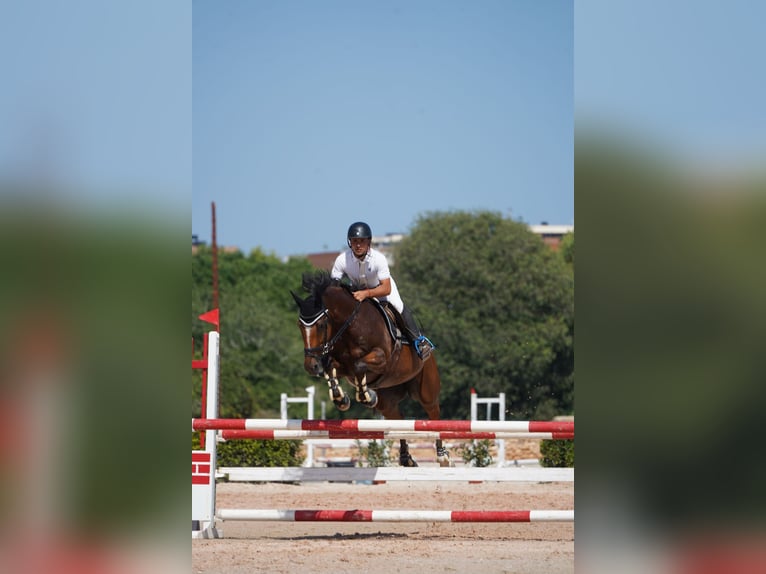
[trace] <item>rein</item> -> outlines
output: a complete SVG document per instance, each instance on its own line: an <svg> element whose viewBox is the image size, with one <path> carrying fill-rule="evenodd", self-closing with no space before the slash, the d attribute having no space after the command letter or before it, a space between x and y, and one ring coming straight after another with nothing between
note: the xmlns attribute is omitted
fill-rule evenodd
<svg viewBox="0 0 766 574"><path fill-rule="evenodd" d="M321 345L304 349L304 356L320 359L326 356L330 353L334 346L353 321L358 313L362 302L357 302L354 310L337 332L333 336L330 340ZM329 316L327 308L323 312L309 323L306 323L302 318L301 321L304 325L309 326L314 324L323 316Z"/></svg>

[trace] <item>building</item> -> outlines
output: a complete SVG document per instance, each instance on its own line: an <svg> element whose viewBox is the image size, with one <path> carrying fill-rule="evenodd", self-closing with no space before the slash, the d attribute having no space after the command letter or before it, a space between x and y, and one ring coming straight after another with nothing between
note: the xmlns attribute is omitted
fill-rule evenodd
<svg viewBox="0 0 766 574"><path fill-rule="evenodd" d="M543 222L539 225L533 225L529 226L530 230L541 237L543 241L553 249L558 250L565 235L574 232L574 225L550 225L546 222Z"/></svg>

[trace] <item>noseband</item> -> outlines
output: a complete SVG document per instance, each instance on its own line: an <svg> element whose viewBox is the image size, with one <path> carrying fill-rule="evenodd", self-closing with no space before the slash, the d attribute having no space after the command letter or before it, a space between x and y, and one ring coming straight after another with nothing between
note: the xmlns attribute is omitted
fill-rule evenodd
<svg viewBox="0 0 766 574"><path fill-rule="evenodd" d="M354 310L337 332L333 335L331 339L315 347L304 348L304 356L316 359L321 360L328 356L334 346L353 321L358 313L361 306L361 302L357 302ZM325 308L318 315L311 319L306 319L299 317L300 323L306 327L310 327L316 324L324 317L329 318L329 311Z"/></svg>

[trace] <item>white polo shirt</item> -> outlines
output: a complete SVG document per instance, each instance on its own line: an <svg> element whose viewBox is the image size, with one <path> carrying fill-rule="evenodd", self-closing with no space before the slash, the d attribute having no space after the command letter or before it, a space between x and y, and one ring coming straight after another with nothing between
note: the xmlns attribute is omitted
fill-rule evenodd
<svg viewBox="0 0 766 574"><path fill-rule="evenodd" d="M347 249L336 257L331 273L331 278L340 280L344 274L348 276L354 286L359 289L367 288L371 289L377 287L383 279L391 279L391 292L388 296L378 298L383 301L388 301L401 313L403 309L403 303L401 299L395 282L391 275L387 260L382 253L370 247L363 260L356 258L351 249Z"/></svg>

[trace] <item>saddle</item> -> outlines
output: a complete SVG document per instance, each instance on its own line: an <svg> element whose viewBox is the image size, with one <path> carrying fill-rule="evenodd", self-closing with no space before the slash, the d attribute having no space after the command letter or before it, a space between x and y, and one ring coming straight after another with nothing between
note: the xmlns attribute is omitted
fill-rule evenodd
<svg viewBox="0 0 766 574"><path fill-rule="evenodd" d="M380 301L376 298L372 297L370 299L383 317L388 331L395 343L397 347L405 340L402 334L402 328L399 326L403 325L403 320L400 313L391 305L386 301Z"/></svg>

